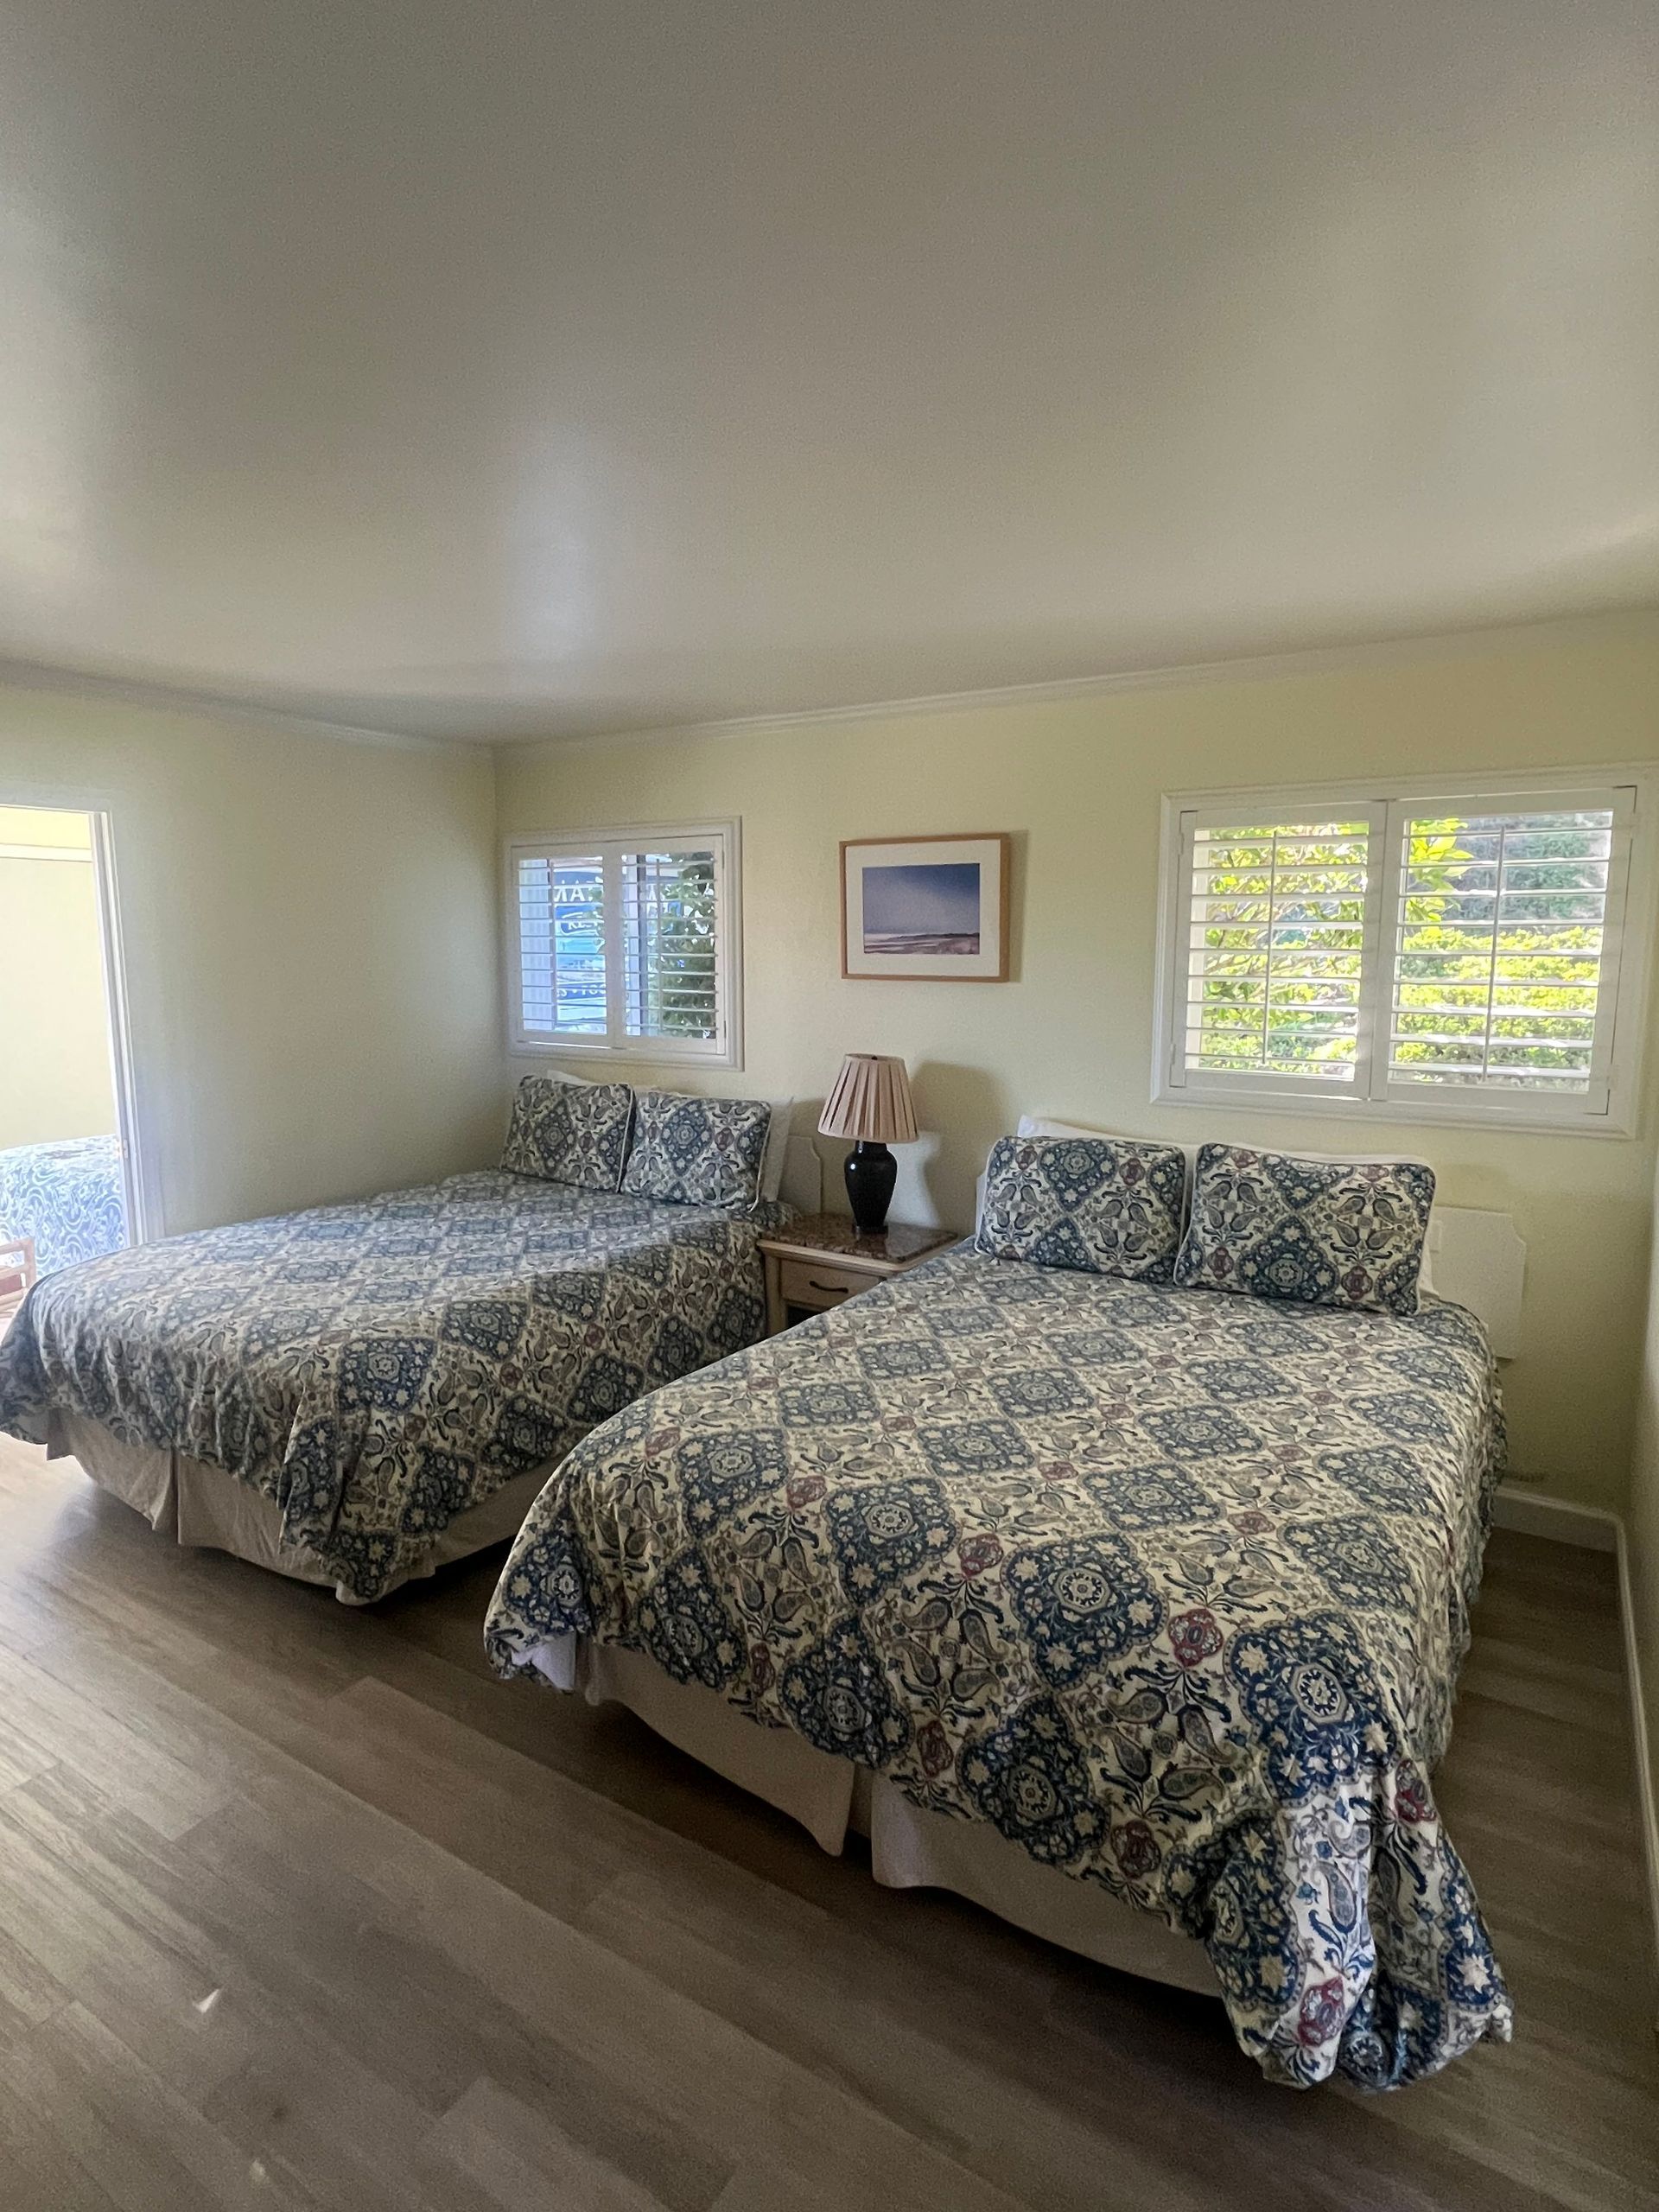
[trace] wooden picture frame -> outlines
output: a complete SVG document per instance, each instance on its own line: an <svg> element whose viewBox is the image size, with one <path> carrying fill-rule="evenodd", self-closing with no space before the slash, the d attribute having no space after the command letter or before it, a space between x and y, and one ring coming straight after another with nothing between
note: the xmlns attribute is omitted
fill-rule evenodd
<svg viewBox="0 0 1659 2212"><path fill-rule="evenodd" d="M984 833L904 838L842 840L840 846L842 975L843 979L998 982L1009 978L1009 899L1012 833Z"/></svg>

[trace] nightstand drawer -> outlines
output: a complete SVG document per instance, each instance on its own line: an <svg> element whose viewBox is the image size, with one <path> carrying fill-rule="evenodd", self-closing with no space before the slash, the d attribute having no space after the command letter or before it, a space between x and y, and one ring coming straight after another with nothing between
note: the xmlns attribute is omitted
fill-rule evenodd
<svg viewBox="0 0 1659 2212"><path fill-rule="evenodd" d="M861 1234L845 1216L823 1214L793 1218L773 1235L759 1239L764 1262L768 1332L775 1334L812 1314L835 1309L850 1298L899 1274L954 1239L948 1228L898 1224L880 1232Z"/></svg>
<svg viewBox="0 0 1659 2212"><path fill-rule="evenodd" d="M817 1312L837 1305L849 1296L870 1287L874 1278L870 1272L845 1267L828 1258L822 1261L804 1262L785 1259L779 1262L780 1290L785 1304Z"/></svg>

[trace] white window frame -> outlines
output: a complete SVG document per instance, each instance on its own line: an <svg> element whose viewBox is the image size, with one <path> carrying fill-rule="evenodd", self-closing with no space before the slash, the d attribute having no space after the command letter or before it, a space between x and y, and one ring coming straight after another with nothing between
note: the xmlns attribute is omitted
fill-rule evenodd
<svg viewBox="0 0 1659 2212"><path fill-rule="evenodd" d="M1165 794L1162 800L1157 977L1152 1094L1154 1102L1404 1123L1446 1124L1627 1137L1637 1128L1654 925L1654 771L1628 766L1605 769L1254 787ZM1552 1100L1530 1091L1476 1094L1389 1080L1387 1053L1376 1052L1376 1025L1392 1020L1392 925L1397 908L1403 822L1416 808L1502 811L1604 804L1611 793L1614 803L1613 853L1626 855L1625 870L1611 869L1604 930L1604 976L1611 962L1611 978L1599 1010L1591 1095ZM1189 830L1249 822L1264 827L1338 815L1374 823L1382 862L1367 889L1356 1080L1344 1088L1318 1078L1198 1070L1185 1065L1185 971L1192 879Z"/></svg>
<svg viewBox="0 0 1659 2212"><path fill-rule="evenodd" d="M732 817L709 822L607 826L576 831L512 834L504 843L504 924L505 1010L509 1049L513 1057L628 1061L740 1069L743 1066L741 820ZM620 936L613 927L607 931L607 993L609 1026L607 1036L553 1036L524 1028L518 878L522 859L605 856L607 913L620 897L620 855L626 849L659 849L677 845L714 851L718 924L715 951L716 1034L713 1041L675 1041L626 1034Z"/></svg>

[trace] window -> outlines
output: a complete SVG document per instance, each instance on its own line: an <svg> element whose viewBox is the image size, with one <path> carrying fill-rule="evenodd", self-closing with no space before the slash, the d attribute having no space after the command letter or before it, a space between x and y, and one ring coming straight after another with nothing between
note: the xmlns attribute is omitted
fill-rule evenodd
<svg viewBox="0 0 1659 2212"><path fill-rule="evenodd" d="M604 832L575 839L515 838L508 848L511 1040L514 1049L741 1065L738 974L738 825L734 822L710 826Z"/></svg>
<svg viewBox="0 0 1659 2212"><path fill-rule="evenodd" d="M1617 1126L1633 1072L1637 998L1624 941L1637 789L1630 783L1597 789L1267 796L1166 803L1163 966L1156 1091L1162 1097L1228 1096L1236 1102L1315 1101L1389 1116Z"/></svg>

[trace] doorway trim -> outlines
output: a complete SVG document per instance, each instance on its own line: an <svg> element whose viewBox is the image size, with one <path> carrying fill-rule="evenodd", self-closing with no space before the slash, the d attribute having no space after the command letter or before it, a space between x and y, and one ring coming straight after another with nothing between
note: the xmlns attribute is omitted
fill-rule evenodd
<svg viewBox="0 0 1659 2212"><path fill-rule="evenodd" d="M94 887L98 916L105 1017L122 1167L129 1248L163 1233L162 1216L142 1132L118 896L113 810L105 794L59 786L0 786L0 806L82 814L90 823Z"/></svg>
<svg viewBox="0 0 1659 2212"><path fill-rule="evenodd" d="M98 905L106 1015L122 1165L129 1247L149 1241L154 1216L145 1170L145 1154L139 1141L136 1089L111 818L107 809L89 808L95 888Z"/></svg>

